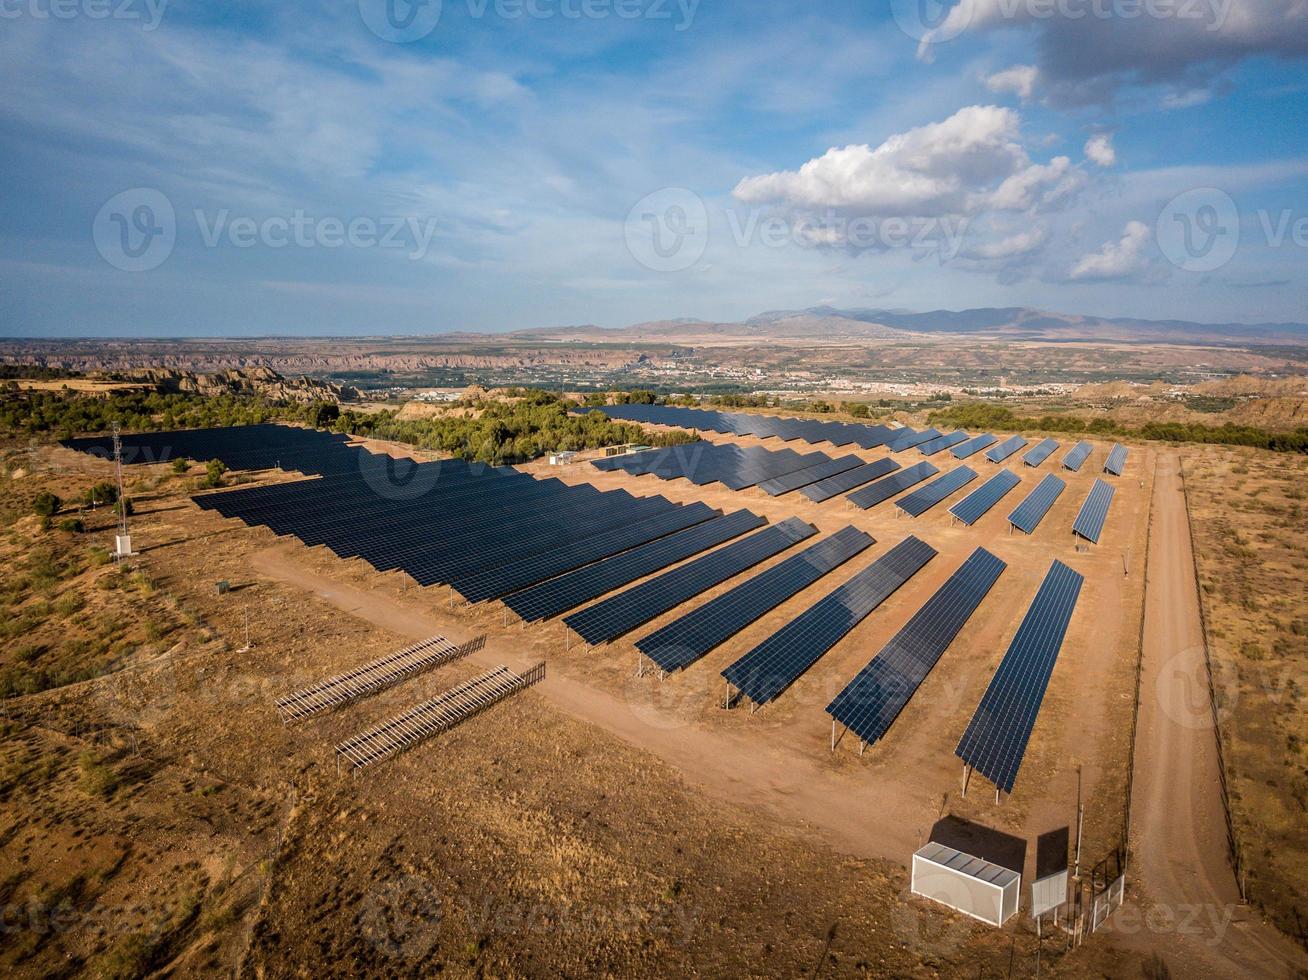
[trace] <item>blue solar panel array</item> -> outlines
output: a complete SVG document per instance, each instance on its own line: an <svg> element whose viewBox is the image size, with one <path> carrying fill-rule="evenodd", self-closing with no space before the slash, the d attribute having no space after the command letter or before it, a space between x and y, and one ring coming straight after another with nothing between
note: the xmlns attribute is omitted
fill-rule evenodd
<svg viewBox="0 0 1308 980"><path fill-rule="evenodd" d="M696 430L766 438L774 437L787 441L798 439L811 443L828 442L836 446L857 445L866 450L884 445L893 430L886 426L778 417L752 413L736 413L658 405L619 405L596 408L580 408L572 410L579 415L597 411L611 418L634 422L676 426Z"/></svg>
<svg viewBox="0 0 1308 980"><path fill-rule="evenodd" d="M854 731L863 742L874 743L882 738L992 587L1006 567L1005 562L979 547L949 579L833 700L826 709L835 721Z"/></svg>
<svg viewBox="0 0 1308 980"><path fill-rule="evenodd" d="M577 569L505 597L504 603L524 621L535 621L558 615L582 604L765 524L765 519L747 510L740 510L728 515L717 517L673 534L651 541L627 551Z"/></svg>
<svg viewBox="0 0 1308 980"><path fill-rule="evenodd" d="M732 543L565 617L563 622L589 644L609 642L804 540L816 533L816 529L794 516L741 540Z"/></svg>
<svg viewBox="0 0 1308 980"><path fill-rule="evenodd" d="M958 503L950 508L950 514L969 526L973 524L992 508L998 501L1021 482L1019 477L1014 473L1006 469L1000 471Z"/></svg>
<svg viewBox="0 0 1308 980"><path fill-rule="evenodd" d="M323 544L342 557L360 557L379 570L401 569L422 585L447 583L472 601L501 597L528 619L555 615L726 541L764 523L761 517L744 511L726 516L702 503L677 504L661 496L636 497L624 491L602 492L591 486L570 486L557 479L537 479L516 470L454 460L420 463L370 452L336 434L282 425L262 425L123 436L126 461L144 463L179 458L220 459L231 469L278 466L321 478L229 489L194 496L196 506L301 539L307 545ZM109 439L69 440L68 447L105 456ZM751 479L754 469L742 463L729 477ZM766 468L780 453L749 457ZM788 457L805 460L788 449Z"/></svg>
<svg viewBox="0 0 1308 980"><path fill-rule="evenodd" d="M978 435L956 445L950 449L951 454L960 459L965 459L993 444L997 441L997 437L992 434L987 433Z"/></svg>
<svg viewBox="0 0 1308 980"><path fill-rule="evenodd" d="M847 496L846 500L863 509L868 509L904 490L938 473L939 469L929 462L923 461L879 480Z"/></svg>
<svg viewBox="0 0 1308 980"><path fill-rule="evenodd" d="M863 458L855 455L846 455L760 482L757 488L772 496L778 496L812 484L864 464Z"/></svg>
<svg viewBox="0 0 1308 980"><path fill-rule="evenodd" d="M730 443L718 444L701 441L696 443L591 460L591 464L598 469L609 471L622 470L633 475L654 475L662 479L684 478L698 485L720 482L733 490L741 490L762 482L831 462L830 458L819 451L801 455L788 448L776 451L757 447L741 447Z"/></svg>
<svg viewBox="0 0 1308 980"><path fill-rule="evenodd" d="M688 666L768 612L873 544L874 538L862 531L848 526L757 575L663 627L636 641L636 647L666 672Z"/></svg>
<svg viewBox="0 0 1308 980"><path fill-rule="evenodd" d="M947 473L896 502L896 506L911 516L915 517L919 516L976 478L977 474L969 466L960 466Z"/></svg>
<svg viewBox="0 0 1308 980"><path fill-rule="evenodd" d="M898 452L930 442L940 436L939 431L933 427L919 432L906 427L895 431L893 435L887 440L886 447L890 452Z"/></svg>
<svg viewBox="0 0 1308 980"><path fill-rule="evenodd" d="M1057 440L1052 438L1045 438L1026 453L1023 457L1024 464L1030 466L1038 466L1046 460L1057 448L1059 444Z"/></svg>
<svg viewBox="0 0 1308 980"><path fill-rule="evenodd" d="M1019 435L1013 435L999 444L989 449L985 455L990 462L1000 463L1027 445L1027 440Z"/></svg>
<svg viewBox="0 0 1308 980"><path fill-rule="evenodd" d="M1120 477L1125 467L1128 455L1128 451L1126 447L1116 443L1111 449L1103 468L1103 471Z"/></svg>
<svg viewBox="0 0 1308 980"><path fill-rule="evenodd" d="M1096 479L1073 524L1074 533L1092 542L1097 543L1101 535L1108 511L1114 495L1114 487L1101 479Z"/></svg>
<svg viewBox="0 0 1308 980"><path fill-rule="evenodd" d="M852 468L839 474L802 488L801 492L815 502L821 502L900 469L899 463L887 457Z"/></svg>
<svg viewBox="0 0 1308 980"><path fill-rule="evenodd" d="M976 710L956 750L957 757L1006 792L1011 792L1081 589L1083 577L1059 561L1054 561Z"/></svg>
<svg viewBox="0 0 1308 980"><path fill-rule="evenodd" d="M1086 441L1080 441L1067 453L1062 462L1064 468L1074 472L1079 470L1092 451L1092 444Z"/></svg>
<svg viewBox="0 0 1308 980"><path fill-rule="evenodd" d="M1065 487L1064 480L1049 473L1027 496L1009 516L1009 523L1028 534L1033 533L1038 525Z"/></svg>
<svg viewBox="0 0 1308 980"><path fill-rule="evenodd" d="M935 438L923 443L918 447L920 453L924 456L930 456L967 440L968 436L964 430L956 430L950 433Z"/></svg>
<svg viewBox="0 0 1308 980"><path fill-rule="evenodd" d="M722 671L722 677L756 705L771 702L804 673L824 654L936 555L934 548L915 537L910 536Z"/></svg>

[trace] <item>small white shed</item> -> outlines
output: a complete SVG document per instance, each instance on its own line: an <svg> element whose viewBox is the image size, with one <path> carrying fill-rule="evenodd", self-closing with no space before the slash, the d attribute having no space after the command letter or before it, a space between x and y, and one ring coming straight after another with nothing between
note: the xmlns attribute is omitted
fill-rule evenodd
<svg viewBox="0 0 1308 980"><path fill-rule="evenodd" d="M1018 912L1021 878L1019 873L936 842L929 842L913 854L911 876L911 892L993 925L1000 926Z"/></svg>

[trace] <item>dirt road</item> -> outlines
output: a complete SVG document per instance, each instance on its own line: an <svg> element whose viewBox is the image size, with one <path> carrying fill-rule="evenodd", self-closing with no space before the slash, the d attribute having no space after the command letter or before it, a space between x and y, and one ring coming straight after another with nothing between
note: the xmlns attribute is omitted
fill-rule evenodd
<svg viewBox="0 0 1308 980"><path fill-rule="evenodd" d="M1225 822L1220 793L1215 735L1209 705L1197 589L1178 456L1171 453L1159 455L1155 477L1152 534L1148 567L1143 666L1131 830L1133 860L1132 877L1141 897L1142 915L1127 908L1115 918L1113 931L1124 945L1161 951L1173 976L1289 976L1308 967L1308 958L1241 901L1227 856Z"/></svg>

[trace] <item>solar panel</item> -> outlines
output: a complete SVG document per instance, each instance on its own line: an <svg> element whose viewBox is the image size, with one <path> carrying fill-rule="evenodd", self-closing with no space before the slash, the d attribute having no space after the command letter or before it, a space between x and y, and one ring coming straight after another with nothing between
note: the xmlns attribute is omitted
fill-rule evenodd
<svg viewBox="0 0 1308 980"><path fill-rule="evenodd" d="M1000 463L1028 444L1027 440L1019 435L1014 435L988 450L985 455L990 462Z"/></svg>
<svg viewBox="0 0 1308 980"><path fill-rule="evenodd" d="M1072 448L1063 459L1062 464L1064 468L1074 472L1078 471L1092 451L1092 444L1086 441L1080 441Z"/></svg>
<svg viewBox="0 0 1308 980"><path fill-rule="evenodd" d="M1110 451L1104 466L1103 470L1113 475L1120 476L1124 469L1127 460L1128 452L1127 448L1119 444L1115 444Z"/></svg>
<svg viewBox="0 0 1308 980"><path fill-rule="evenodd" d="M875 540L863 531L847 526L792 557L755 576L676 620L636 641L636 647L666 672L688 666L751 623L873 544Z"/></svg>
<svg viewBox="0 0 1308 980"><path fill-rule="evenodd" d="M791 517L748 537L711 552L566 617L563 622L589 644L596 644L610 641L768 559L816 533L815 528L796 517Z"/></svg>
<svg viewBox="0 0 1308 980"><path fill-rule="evenodd" d="M896 438L887 442L887 448L892 452L899 452L931 441L940 436L939 430L932 428L918 432L906 427L898 432Z"/></svg>
<svg viewBox="0 0 1308 980"><path fill-rule="evenodd" d="M1011 525L1028 534L1033 533L1038 525L1065 487L1064 481L1053 474L1048 474L1042 480L1011 513L1008 518Z"/></svg>
<svg viewBox="0 0 1308 980"><path fill-rule="evenodd" d="M1011 793L1084 579L1082 576L1057 560L1053 562L956 749L956 755L968 766L990 779L997 787Z"/></svg>
<svg viewBox="0 0 1308 980"><path fill-rule="evenodd" d="M1097 543L1101 534L1114 493L1114 486L1097 477L1073 525L1074 533L1092 542Z"/></svg>
<svg viewBox="0 0 1308 980"><path fill-rule="evenodd" d="M826 709L835 721L854 731L863 742L874 743L882 738L992 587L1006 566L1005 562L979 547L949 579L831 702Z"/></svg>
<svg viewBox="0 0 1308 980"><path fill-rule="evenodd" d="M887 457L848 470L805 487L801 488L801 492L815 502L821 502L900 469L900 464Z"/></svg>
<svg viewBox="0 0 1308 980"><path fill-rule="evenodd" d="M1057 448L1059 444L1055 438L1045 438L1023 456L1023 463L1029 466L1038 466L1046 460Z"/></svg>
<svg viewBox="0 0 1308 980"><path fill-rule="evenodd" d="M662 569L763 525L767 520L747 510L741 510L699 524L564 574L504 597L503 602L524 621L534 621L550 618Z"/></svg>
<svg viewBox="0 0 1308 980"><path fill-rule="evenodd" d="M975 436L955 446L950 449L951 454L960 459L967 458L991 445L997 441L997 437L992 434L987 433Z"/></svg>
<svg viewBox="0 0 1308 980"><path fill-rule="evenodd" d="M960 466L896 502L896 506L913 517L919 516L976 478L977 474L970 467Z"/></svg>
<svg viewBox="0 0 1308 980"><path fill-rule="evenodd" d="M938 468L929 462L923 461L913 466L879 480L864 488L848 495L846 499L862 509L867 509L916 484L939 472Z"/></svg>
<svg viewBox="0 0 1308 980"><path fill-rule="evenodd" d="M824 654L936 555L935 549L911 535L721 672L726 681L757 705L773 701Z"/></svg>
<svg viewBox="0 0 1308 980"><path fill-rule="evenodd" d="M1000 471L958 503L949 509L950 514L970 526L986 513L1004 496L1020 483L1020 478L1014 473L1006 469Z"/></svg>
<svg viewBox="0 0 1308 980"><path fill-rule="evenodd" d="M620 552L709 519L719 513L699 502L679 507L643 521L627 525L560 546L522 560L492 568L481 569L451 582L452 587L471 603L500 597L551 577Z"/></svg>
<svg viewBox="0 0 1308 980"><path fill-rule="evenodd" d="M853 454L833 459L760 482L757 487L773 497L784 494L864 464L862 458Z"/></svg>
<svg viewBox="0 0 1308 980"><path fill-rule="evenodd" d="M962 430L955 431L932 439L919 445L919 452L924 456L930 456L967 440L968 436L966 432Z"/></svg>

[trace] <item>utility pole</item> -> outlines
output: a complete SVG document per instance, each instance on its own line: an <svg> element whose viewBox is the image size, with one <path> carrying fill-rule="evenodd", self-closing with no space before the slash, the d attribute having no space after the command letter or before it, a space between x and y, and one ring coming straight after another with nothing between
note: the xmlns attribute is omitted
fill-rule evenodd
<svg viewBox="0 0 1308 980"><path fill-rule="evenodd" d="M119 426L116 420L112 425L112 441L115 464L115 471L117 490L118 525L116 538L115 559L121 561L133 555L127 519L127 508L122 471L122 456Z"/></svg>

